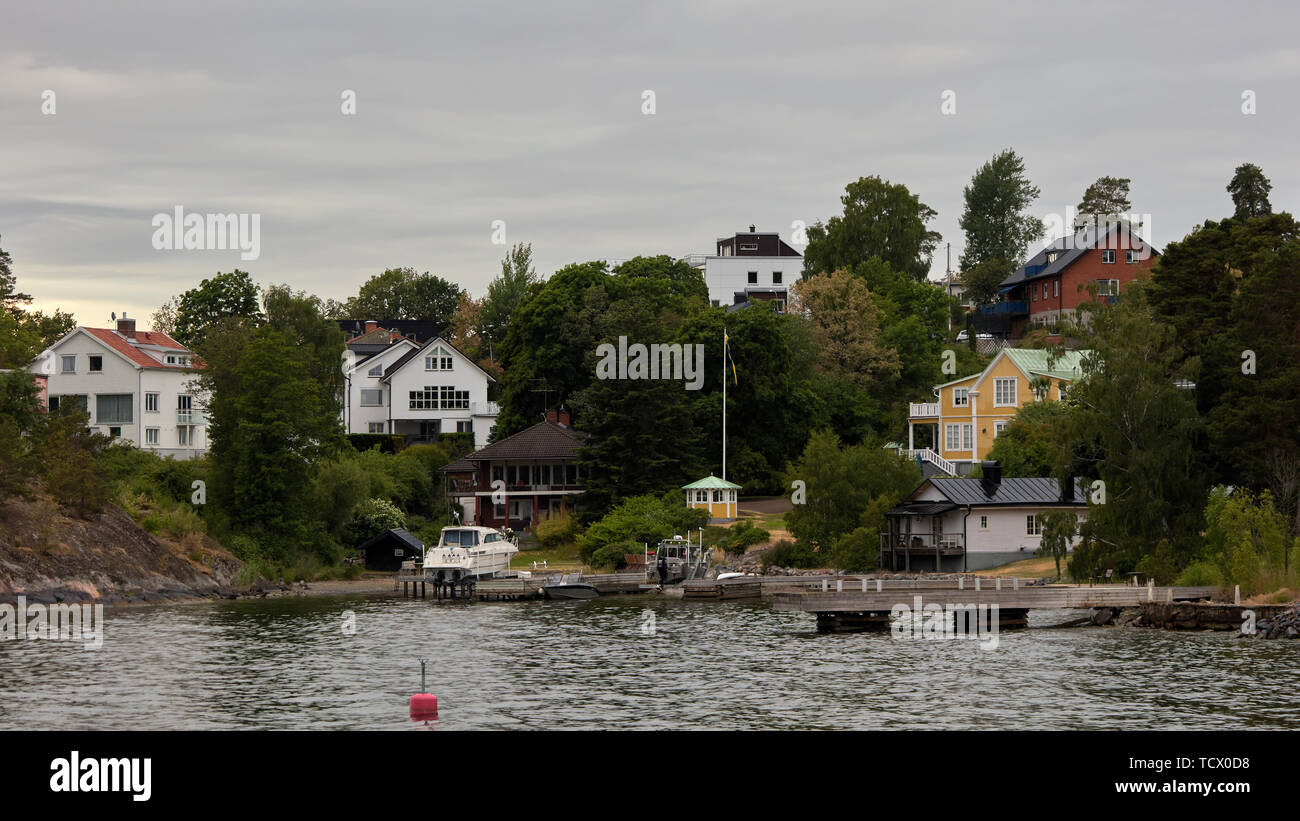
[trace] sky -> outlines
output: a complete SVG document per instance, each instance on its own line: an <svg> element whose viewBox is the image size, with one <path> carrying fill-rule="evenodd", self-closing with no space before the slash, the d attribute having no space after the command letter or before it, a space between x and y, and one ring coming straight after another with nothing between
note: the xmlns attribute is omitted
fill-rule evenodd
<svg viewBox="0 0 1300 821"><path fill-rule="evenodd" d="M576 261L714 252L714 241L752 224L791 240L792 226L835 216L845 184L871 174L905 185L939 213L931 225L960 257L963 189L978 167L1004 148L1016 149L1041 193L1031 212L1062 217L1097 176L1130 177L1133 210L1143 215L1157 249L1233 209L1225 187L1237 165L1253 161L1273 181L1273 209L1295 212L1300 191L1298 10L1284 3L745 3L704 0L646 3L223 2L199 4L169 2L8 2L0 35L0 241L35 309L72 311L82 325L107 326L111 312L147 320L159 305L217 271L246 270L261 284L284 283L326 298L346 299L371 275L405 265L442 276L480 296L499 271L506 243L530 242L541 275ZM258 215L260 252L155 249L155 215L182 212ZM947 256L941 243L931 273L941 277ZM355 93L355 114L343 113L346 91ZM1255 113L1242 111L1249 90Z"/></svg>

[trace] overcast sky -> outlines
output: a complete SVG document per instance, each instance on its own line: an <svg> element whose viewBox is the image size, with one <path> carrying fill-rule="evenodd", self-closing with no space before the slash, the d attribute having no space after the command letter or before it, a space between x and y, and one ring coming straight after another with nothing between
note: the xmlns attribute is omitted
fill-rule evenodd
<svg viewBox="0 0 1300 821"><path fill-rule="evenodd" d="M1232 209L1224 187L1240 162L1259 163L1273 183L1273 208L1295 212L1300 183L1298 13L1286 4L1170 3L746 3L700 1L648 3L206 3L166 2L7 3L0 37L0 240L37 308L72 310L82 325L103 326L113 310L146 320L160 304L218 270L247 269L258 283L286 282L324 297L346 298L370 275L401 265L440 274L481 296L506 249L492 243L492 221L505 221L507 242L531 242L541 274L580 260L712 252L715 239L754 224L790 239L791 223L833 216L846 183L872 173L906 185L940 214L933 226L960 256L962 190L977 167L1006 146L1019 151L1041 192L1035 214L1062 214L1099 175L1131 176L1133 210L1150 214L1151 238L1158 248ZM242 262L238 251L155 251L152 218L179 205L188 212L261 214L261 258ZM357 115L341 113L341 94L356 91ZM941 114L943 91L955 91L957 114ZM1255 92L1257 114L1242 114L1242 93ZM41 114L45 90L55 91L56 114ZM642 114L644 90L655 91L655 114ZM945 270L941 245L933 275Z"/></svg>

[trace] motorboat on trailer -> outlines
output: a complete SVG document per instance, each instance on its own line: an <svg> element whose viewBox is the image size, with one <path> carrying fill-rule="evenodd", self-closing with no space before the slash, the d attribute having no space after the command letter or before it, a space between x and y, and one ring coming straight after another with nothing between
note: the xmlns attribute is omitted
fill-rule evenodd
<svg viewBox="0 0 1300 821"><path fill-rule="evenodd" d="M424 574L430 581L455 584L501 575L509 570L510 560L519 550L516 541L503 531L482 526L456 525L442 528L439 543L426 551L423 563Z"/></svg>

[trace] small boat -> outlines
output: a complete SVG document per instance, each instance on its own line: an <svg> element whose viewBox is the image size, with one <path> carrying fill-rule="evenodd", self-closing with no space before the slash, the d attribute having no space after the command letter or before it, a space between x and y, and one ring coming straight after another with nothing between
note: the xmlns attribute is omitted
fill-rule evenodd
<svg viewBox="0 0 1300 821"><path fill-rule="evenodd" d="M717 575L716 580L719 581L736 578L749 577L756 577L756 574L752 573L732 572L725 572Z"/></svg>
<svg viewBox="0 0 1300 821"><path fill-rule="evenodd" d="M489 578L508 571L511 557L518 552L518 547L504 532L487 527L462 525L442 528L439 544L428 549L424 558L423 567L426 577L439 582L459 583L472 579Z"/></svg>
<svg viewBox="0 0 1300 821"><path fill-rule="evenodd" d="M554 600L561 599L580 600L593 599L599 596L598 590L593 586L584 582L581 575L567 574L542 586L541 590L545 598Z"/></svg>

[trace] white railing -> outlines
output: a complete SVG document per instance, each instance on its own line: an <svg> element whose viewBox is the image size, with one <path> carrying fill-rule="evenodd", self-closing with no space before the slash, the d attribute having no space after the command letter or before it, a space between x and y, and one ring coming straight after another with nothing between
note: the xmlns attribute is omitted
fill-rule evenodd
<svg viewBox="0 0 1300 821"><path fill-rule="evenodd" d="M913 418L922 417L932 417L937 418L940 414L940 407L937 401L932 403L909 403L909 417Z"/></svg>
<svg viewBox="0 0 1300 821"><path fill-rule="evenodd" d="M177 410L177 425L196 425L201 423L201 413L196 410Z"/></svg>
<svg viewBox="0 0 1300 821"><path fill-rule="evenodd" d="M471 402L471 414L477 416L495 416L499 415L499 405L495 402Z"/></svg>
<svg viewBox="0 0 1300 821"><path fill-rule="evenodd" d="M924 461L931 463L950 476L957 476L957 470L954 463L940 456L933 450L929 448L922 449L903 449L902 453L908 457L914 459L919 457Z"/></svg>

